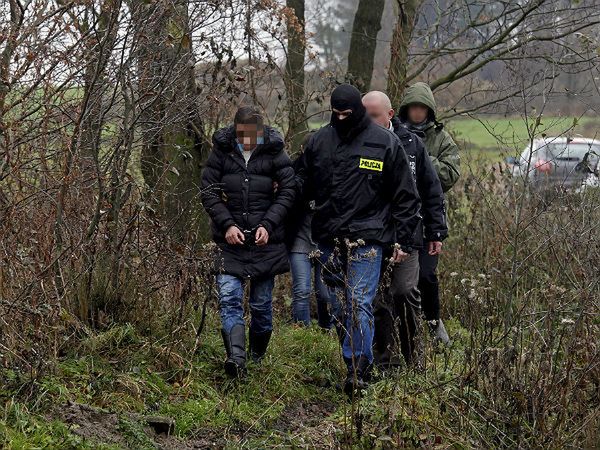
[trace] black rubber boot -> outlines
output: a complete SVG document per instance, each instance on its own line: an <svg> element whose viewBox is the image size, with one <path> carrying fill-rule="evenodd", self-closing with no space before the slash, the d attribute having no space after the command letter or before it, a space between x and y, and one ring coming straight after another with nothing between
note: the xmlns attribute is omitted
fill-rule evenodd
<svg viewBox="0 0 600 450"><path fill-rule="evenodd" d="M348 373L344 383L344 391L348 396L352 397L354 393L360 395L361 391L366 389L370 380L372 365L365 356L360 356L356 362L355 370L350 362L345 358L348 368Z"/></svg>
<svg viewBox="0 0 600 450"><path fill-rule="evenodd" d="M249 340L250 356L254 362L259 363L262 359L266 353L267 348L271 337L272 332L270 331L261 333L257 333L250 330L249 335Z"/></svg>
<svg viewBox="0 0 600 450"><path fill-rule="evenodd" d="M235 325L231 330L229 334L222 330L221 331L227 355L227 358L224 365L225 371L230 377L237 378L243 376L246 370L245 329L244 325Z"/></svg>

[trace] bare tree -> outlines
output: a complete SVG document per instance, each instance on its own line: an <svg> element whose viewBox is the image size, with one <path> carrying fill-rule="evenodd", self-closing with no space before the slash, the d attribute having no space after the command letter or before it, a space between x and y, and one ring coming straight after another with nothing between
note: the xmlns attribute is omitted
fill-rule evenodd
<svg viewBox="0 0 600 450"><path fill-rule="evenodd" d="M394 105L398 104L406 84L418 78L428 81L433 90L445 89L457 81L474 77L490 64L510 65L514 59L534 61L539 64L552 63L556 66L555 77L560 74L561 70L578 65L580 70L587 70L590 62L598 60L598 55L590 48L584 48L579 44L586 39L590 40L594 30L600 23L600 12L593 0L573 3L561 0L530 0L520 2L464 0L458 2L446 2L438 8L435 2L425 1L398 1L399 15L392 42L392 56L388 89L392 94ZM476 97L483 98L468 106L456 104L452 115L458 114L463 110L489 106L518 94L518 89L507 87L501 91L487 92ZM532 86L539 81L531 79Z"/></svg>
<svg viewBox="0 0 600 450"><path fill-rule="evenodd" d="M290 10L291 15L288 17L287 26L288 41L285 79L287 95L289 106L288 118L289 122L287 135L287 139L291 141L291 148L296 151L299 147L302 139L308 128L306 118L305 83L305 53L306 49L305 44L305 5L304 0L287 0L287 6Z"/></svg>
<svg viewBox="0 0 600 450"><path fill-rule="evenodd" d="M409 56L408 52L417 15L422 2L421 0L396 0L395 3L398 11L396 24L393 34L391 45L391 56L388 74L387 88L388 94L394 106L399 105L401 100L403 89L406 82Z"/></svg>
<svg viewBox="0 0 600 450"><path fill-rule="evenodd" d="M348 79L354 83L362 91L369 91L373 72L374 61L377 44L377 36L381 28L381 21L385 4L385 0L360 0L354 19L351 42L348 57Z"/></svg>
<svg viewBox="0 0 600 450"><path fill-rule="evenodd" d="M11 62L18 44L18 40L21 29L23 23L24 15L30 1L24 4L18 0L10 0L9 5L9 11L10 19L8 27L4 31L6 37L4 47L0 55L0 156L2 159L0 162L0 181L4 178L4 174L9 168L9 138L4 120L6 99L11 87L10 79L11 75Z"/></svg>

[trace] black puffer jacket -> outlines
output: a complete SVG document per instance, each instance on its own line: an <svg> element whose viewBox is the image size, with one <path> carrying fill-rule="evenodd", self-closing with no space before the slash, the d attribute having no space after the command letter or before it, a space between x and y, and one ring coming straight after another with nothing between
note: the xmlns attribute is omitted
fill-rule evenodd
<svg viewBox="0 0 600 450"><path fill-rule="evenodd" d="M247 164L237 147L234 127L230 126L216 132L213 137L213 148L202 174L202 202L212 220L213 238L220 248L221 253L216 269L220 272L244 278L258 278L270 276L289 271L289 266L284 240L284 218L294 202L295 192L294 172L289 158L285 152L283 138L274 128L265 127L265 141L255 149ZM268 245L260 247L253 245L227 245L224 235L231 225L236 225L243 231L249 231L253 237L256 230L261 224L269 233ZM278 185L276 192L274 188L275 181Z"/></svg>
<svg viewBox="0 0 600 450"><path fill-rule="evenodd" d="M395 134L377 125L370 120L366 120L350 141L342 141L333 126L327 125L313 135L297 165L297 176L305 199L315 199L315 212L312 223L313 238L318 242L327 243L336 238L362 239L366 242L388 245L397 242L407 249L413 246L415 232L421 225L420 204L414 180L410 171L406 156Z"/></svg>
<svg viewBox="0 0 600 450"><path fill-rule="evenodd" d="M448 230L446 220L445 199L442 187L439 179L423 143L419 137L409 131L401 122L399 118L393 116L392 123L395 134L399 137L402 147L407 155L410 167L416 182L417 188L421 201L421 213L423 218L424 234L420 227L415 236L415 246L422 246L423 242L442 241L448 236Z"/></svg>

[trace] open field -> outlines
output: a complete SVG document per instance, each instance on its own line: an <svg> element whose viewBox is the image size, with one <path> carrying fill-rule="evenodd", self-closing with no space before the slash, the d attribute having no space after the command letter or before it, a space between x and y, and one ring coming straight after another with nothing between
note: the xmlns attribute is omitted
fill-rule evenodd
<svg viewBox="0 0 600 450"><path fill-rule="evenodd" d="M546 117L541 120L540 124L534 127L536 119L509 118L454 119L448 122L447 128L455 137L459 146L464 152L475 151L480 152L484 158L493 161L500 161L506 156L519 154L530 138L530 130L535 129L534 137L566 135L596 138L600 136L600 117L584 117L576 119L572 117Z"/></svg>

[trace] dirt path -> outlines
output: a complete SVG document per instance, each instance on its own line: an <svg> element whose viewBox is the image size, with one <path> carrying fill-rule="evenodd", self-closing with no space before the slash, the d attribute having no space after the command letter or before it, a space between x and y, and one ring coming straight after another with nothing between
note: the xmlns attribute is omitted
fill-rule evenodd
<svg viewBox="0 0 600 450"><path fill-rule="evenodd" d="M155 448L167 450L176 449L186 450L191 449L217 449L229 446L253 446L248 441L261 443L261 447L270 447L271 441L278 446L288 442L307 448L331 448L326 442L333 442L334 427L326 423L326 419L335 411L336 405L330 402L313 403L297 402L285 408L278 420L268 432L250 429L229 429L221 431L207 428L198 430L192 437L183 439L167 434L161 424L149 426L147 417L137 414L119 414L82 404L70 403L57 408L46 417L50 420L60 420L68 426L71 432L92 444L109 444L124 448Z"/></svg>

